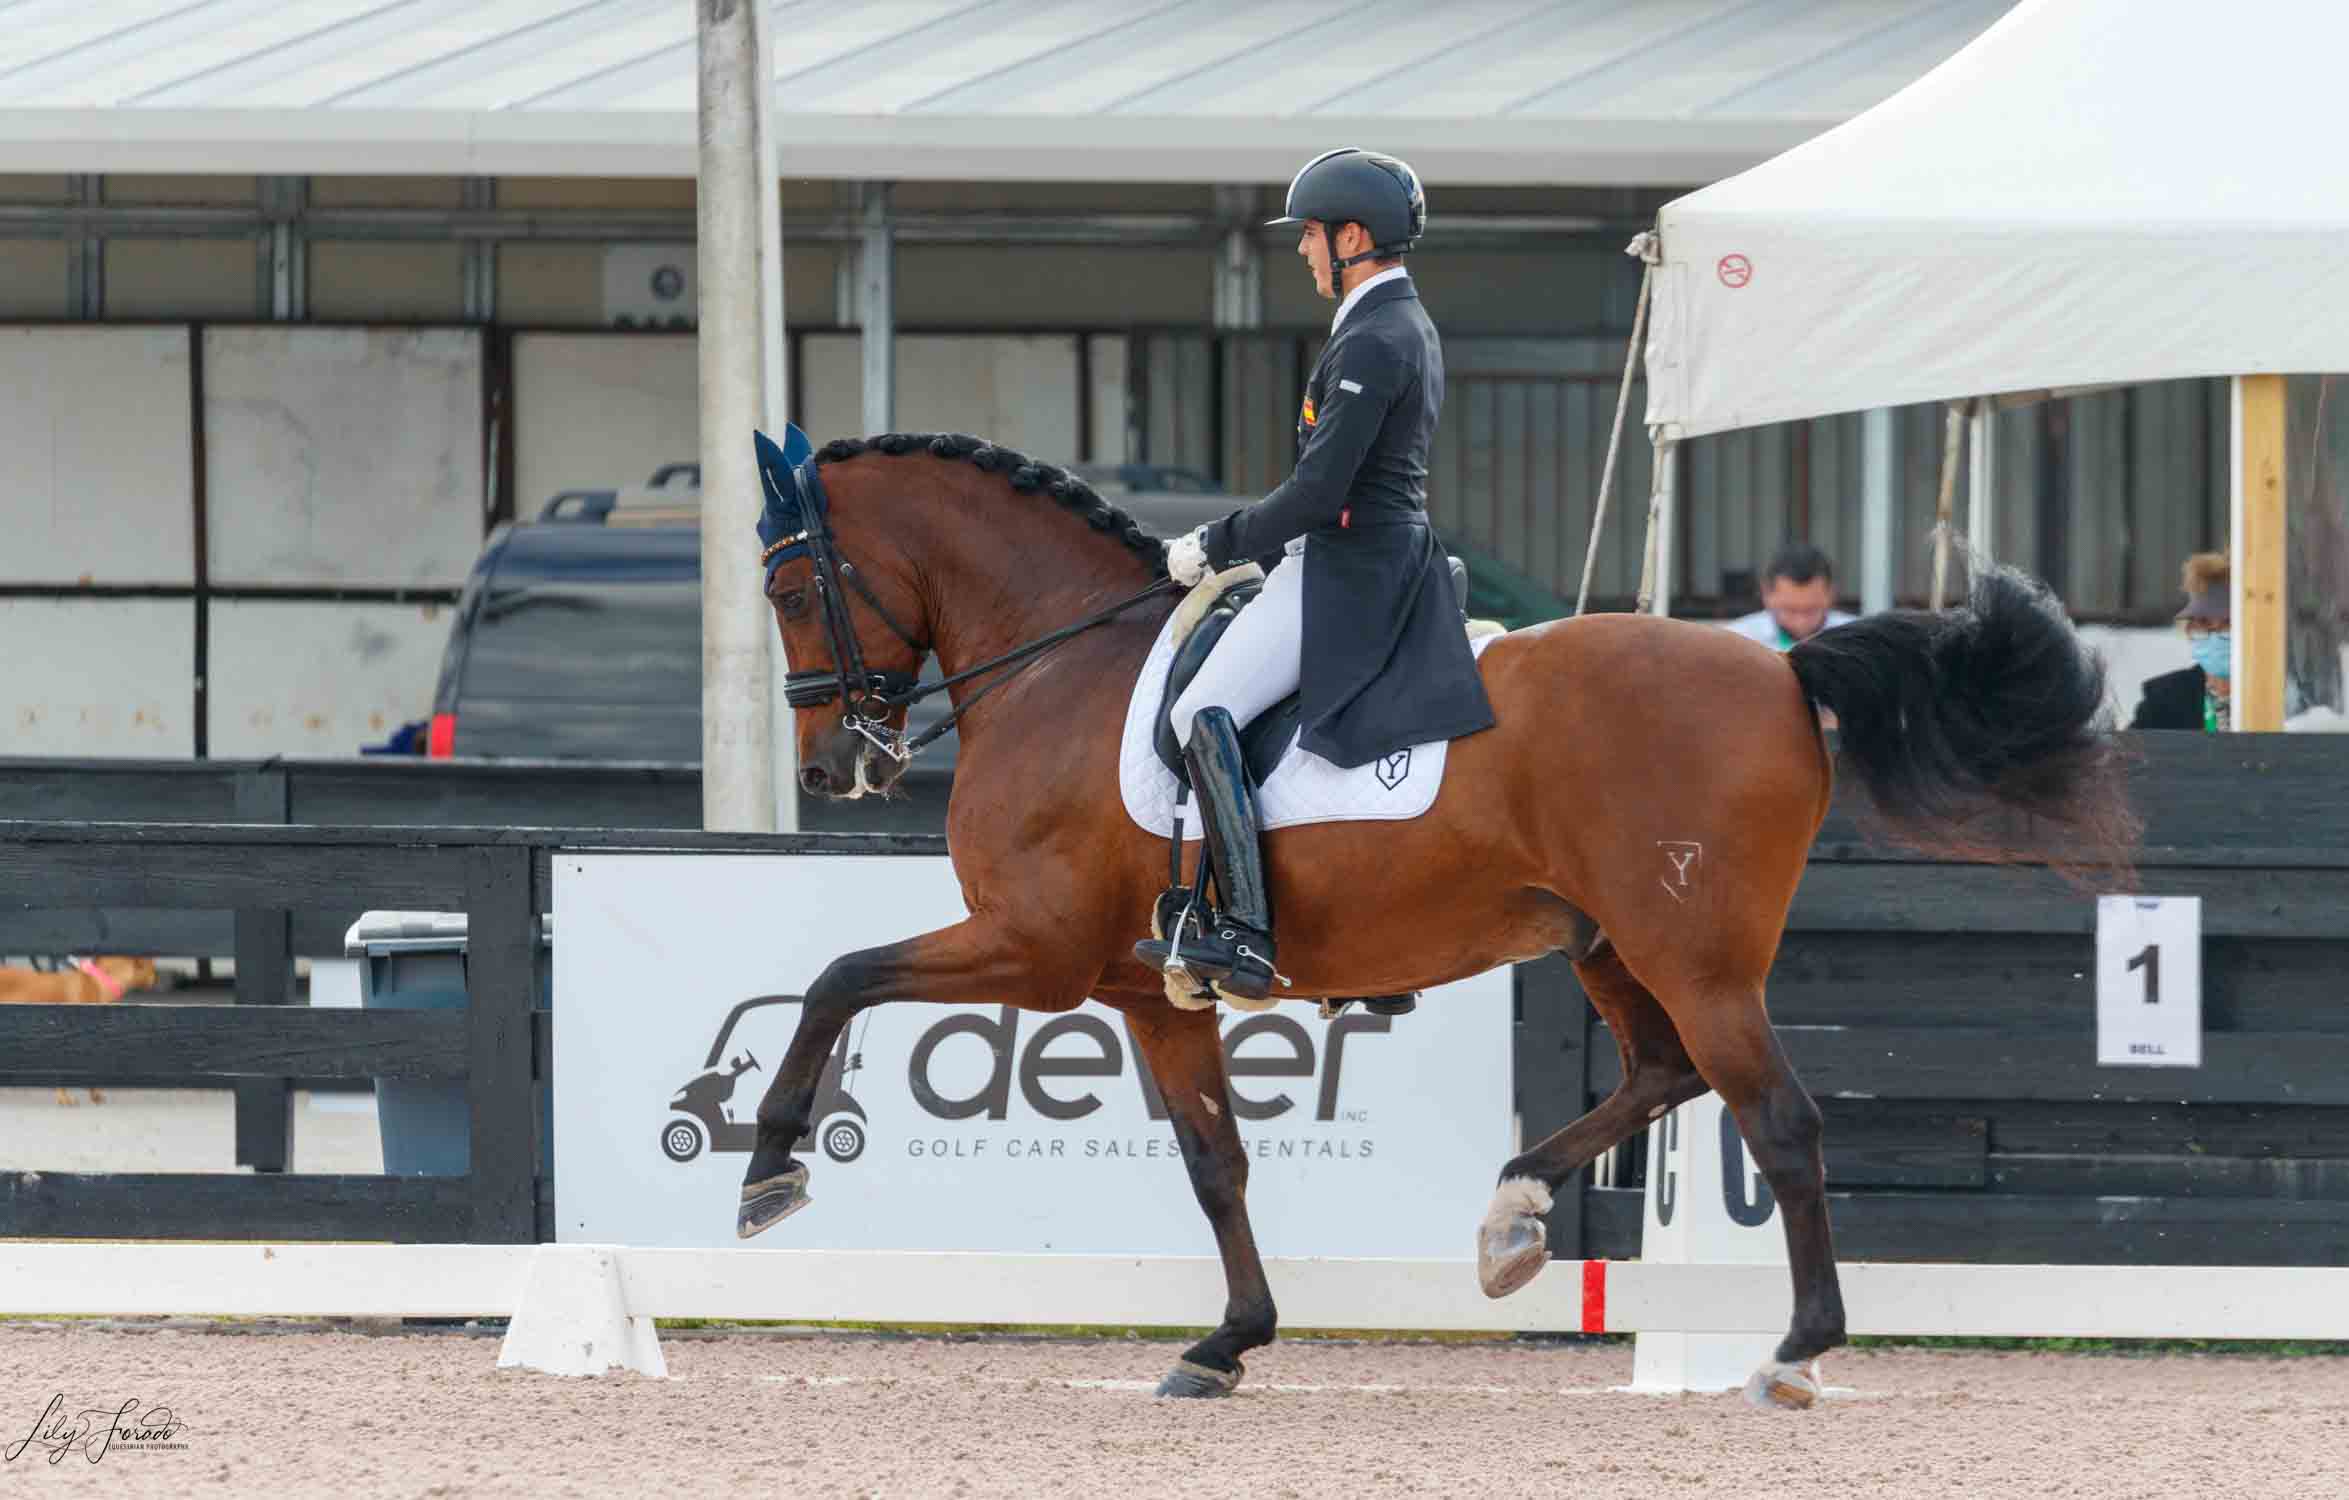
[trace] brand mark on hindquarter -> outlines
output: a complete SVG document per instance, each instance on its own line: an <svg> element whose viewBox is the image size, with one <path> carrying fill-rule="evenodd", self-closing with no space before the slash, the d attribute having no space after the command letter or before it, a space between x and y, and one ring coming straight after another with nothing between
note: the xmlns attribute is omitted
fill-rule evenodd
<svg viewBox="0 0 2349 1500"><path fill-rule="evenodd" d="M1694 841L1658 840L1657 846L1664 856L1670 870L1659 877L1661 885L1676 902L1685 902L1693 888L1692 876L1701 863L1703 851L1702 844Z"/></svg>

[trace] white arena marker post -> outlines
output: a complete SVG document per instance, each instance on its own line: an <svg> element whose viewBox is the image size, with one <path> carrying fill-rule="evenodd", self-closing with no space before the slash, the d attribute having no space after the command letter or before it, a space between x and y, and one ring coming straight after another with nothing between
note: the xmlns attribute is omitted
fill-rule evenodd
<svg viewBox="0 0 2349 1500"><path fill-rule="evenodd" d="M559 1375L602 1375L614 1367L657 1377L666 1377L665 1362L651 1316L630 1316L615 1246L539 1245L534 1252L520 1304L510 1322L497 1364Z"/></svg>
<svg viewBox="0 0 2349 1500"><path fill-rule="evenodd" d="M1708 1093L1655 1121L1649 1128L1650 1152L1640 1259L1645 1263L1673 1265L1788 1265L1784 1233L1774 1196L1749 1157L1734 1120L1717 1094ZM1752 1371L1773 1355L1779 1334L1641 1331L1636 1336L1632 1391L1658 1393L1709 1392L1741 1389Z"/></svg>

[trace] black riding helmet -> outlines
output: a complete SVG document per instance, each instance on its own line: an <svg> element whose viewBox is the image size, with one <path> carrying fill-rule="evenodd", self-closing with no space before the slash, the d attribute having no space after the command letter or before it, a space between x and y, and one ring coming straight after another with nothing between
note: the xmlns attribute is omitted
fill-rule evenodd
<svg viewBox="0 0 2349 1500"><path fill-rule="evenodd" d="M1305 165L1288 186L1284 216L1267 221L1267 228L1320 220L1332 267L1332 296L1336 295L1339 273L1346 267L1371 259L1406 254L1426 229L1425 193L1415 172L1400 159L1351 147L1327 151ZM1360 223L1372 239L1372 249L1342 260L1337 256L1335 231L1348 222Z"/></svg>

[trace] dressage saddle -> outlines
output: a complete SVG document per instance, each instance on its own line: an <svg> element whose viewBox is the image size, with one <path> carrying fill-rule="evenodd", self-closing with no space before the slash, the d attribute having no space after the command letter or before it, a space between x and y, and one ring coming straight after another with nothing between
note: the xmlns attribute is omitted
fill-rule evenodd
<svg viewBox="0 0 2349 1500"><path fill-rule="evenodd" d="M1154 724L1153 745L1158 757L1184 786L1189 781L1182 751L1169 722L1171 708L1191 682L1238 613L1261 594L1261 581L1235 587L1222 594L1176 651L1168 669L1160 707ZM1250 779L1262 786L1297 739L1301 716L1300 695L1293 692L1244 727L1239 738ZM1452 581L1465 618L1467 594L1466 568L1459 557L1448 557Z"/></svg>

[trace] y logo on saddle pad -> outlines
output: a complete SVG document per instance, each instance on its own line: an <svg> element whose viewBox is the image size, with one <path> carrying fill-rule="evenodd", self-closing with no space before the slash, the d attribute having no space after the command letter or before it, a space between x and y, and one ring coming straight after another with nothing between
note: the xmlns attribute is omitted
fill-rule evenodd
<svg viewBox="0 0 2349 1500"><path fill-rule="evenodd" d="M1702 859L1702 844L1694 841L1670 841L1658 840L1657 845L1664 854L1671 868L1669 873L1660 877L1661 883L1676 902L1685 902L1692 888L1691 875Z"/></svg>
<svg viewBox="0 0 2349 1500"><path fill-rule="evenodd" d="M1377 778L1390 791L1395 790L1410 774L1412 751L1409 746L1399 751L1380 757L1376 769Z"/></svg>

